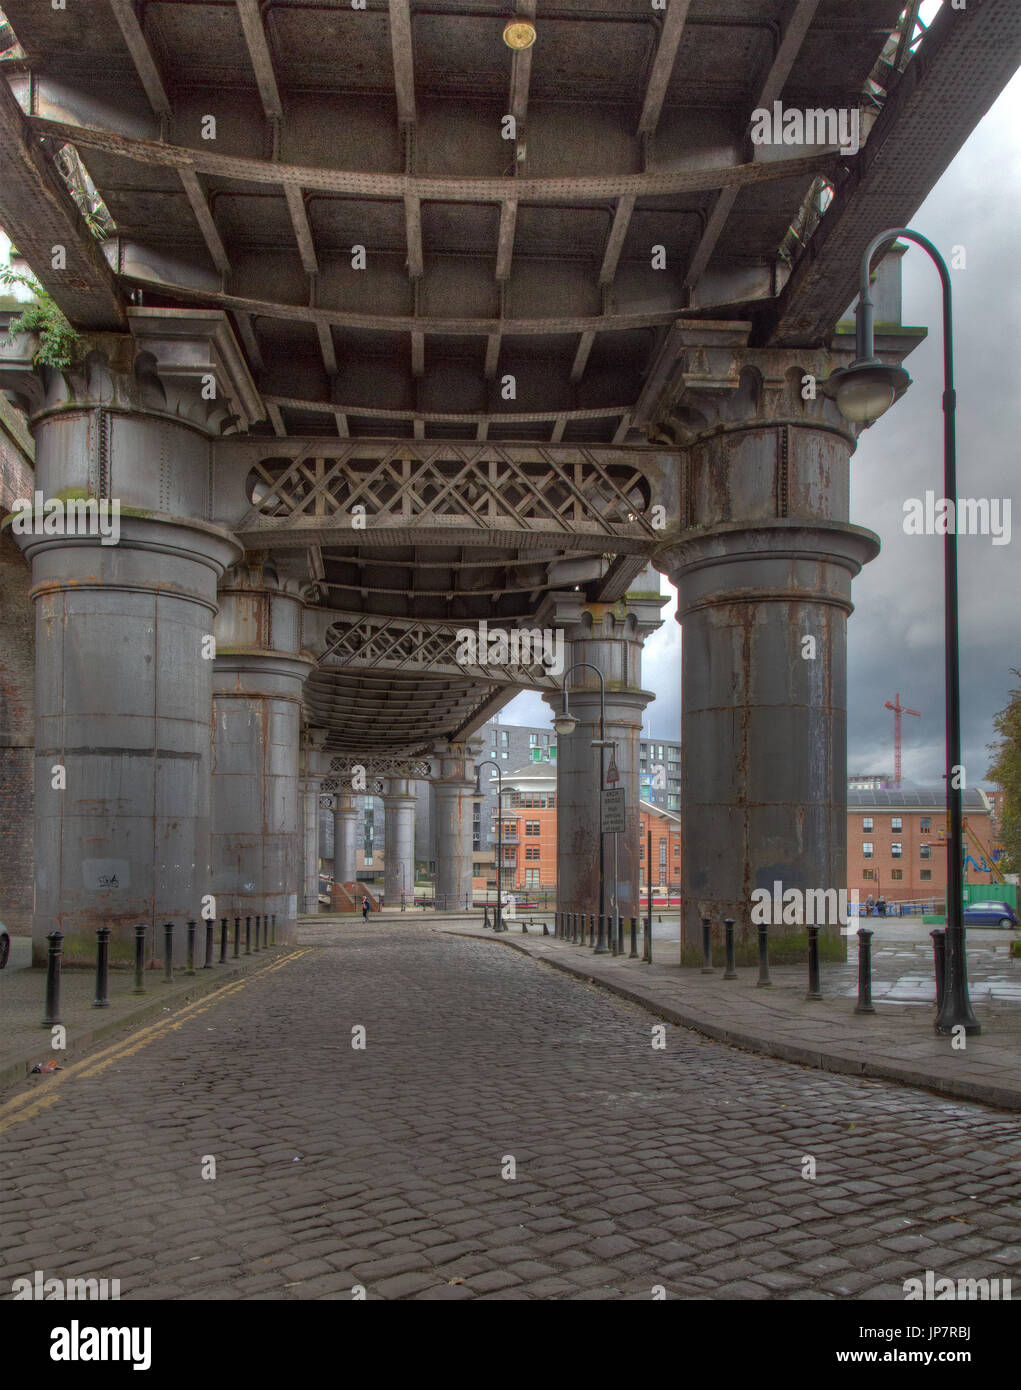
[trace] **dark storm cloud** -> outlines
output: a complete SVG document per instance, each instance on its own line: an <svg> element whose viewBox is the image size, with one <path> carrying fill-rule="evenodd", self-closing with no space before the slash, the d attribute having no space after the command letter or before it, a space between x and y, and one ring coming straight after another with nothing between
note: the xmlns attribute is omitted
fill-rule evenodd
<svg viewBox="0 0 1021 1390"><path fill-rule="evenodd" d="M1021 441L1021 233L1021 155L1015 133L1021 123L1021 75L1013 81L959 153L911 223L950 259L954 246L964 247L966 267L952 272L958 412L958 496L1011 498L1011 543L993 546L990 536L959 537L961 637L962 743L968 785L985 778L993 714L1006 703L1011 666L1021 667L1021 500L1019 453ZM914 384L891 412L862 436L851 462L851 520L878 532L883 550L854 582L855 611L848 624L848 767L855 771L893 771L893 715L883 707L899 691L902 704L922 711L922 719L904 716L904 780L939 785L944 766L943 538L904 534L904 502L931 490L942 497L942 364L939 279L925 252L912 246L902 260L904 283L903 323L927 326L930 336L905 360ZM646 642L642 684L657 696L646 712L646 727L662 739L680 736L680 630L673 616L677 596L664 578L662 588L672 596L661 628ZM523 694L500 717L515 723L549 723L549 709L537 695Z"/></svg>

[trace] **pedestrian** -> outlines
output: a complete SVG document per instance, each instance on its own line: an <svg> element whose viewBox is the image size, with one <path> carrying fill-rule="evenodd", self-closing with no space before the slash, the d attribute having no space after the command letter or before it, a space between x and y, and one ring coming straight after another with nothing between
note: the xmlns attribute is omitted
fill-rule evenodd
<svg viewBox="0 0 1021 1390"><path fill-rule="evenodd" d="M364 896L362 902L362 911L363 921L367 922L370 909L370 901L368 896Z"/></svg>
<svg viewBox="0 0 1021 1390"><path fill-rule="evenodd" d="M884 918L886 914L886 902L881 896L876 904L877 915Z"/></svg>

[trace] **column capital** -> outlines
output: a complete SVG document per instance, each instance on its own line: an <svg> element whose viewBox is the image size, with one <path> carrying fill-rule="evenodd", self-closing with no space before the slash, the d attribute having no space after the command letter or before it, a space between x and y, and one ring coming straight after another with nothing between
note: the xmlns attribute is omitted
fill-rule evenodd
<svg viewBox="0 0 1021 1390"><path fill-rule="evenodd" d="M838 522L807 523L797 518L776 518L762 524L724 523L707 530L689 532L659 552L657 562L679 590L677 620L698 608L754 601L801 602L834 602L851 613L850 580L879 553L879 537L865 528ZM755 580L749 585L749 572L741 567L755 562Z"/></svg>
<svg viewBox="0 0 1021 1390"><path fill-rule="evenodd" d="M745 429L778 422L832 429L854 445L861 427L850 424L840 413L834 401L822 393L821 386L837 368L848 366L855 358L854 334L838 334L827 346L787 348L751 346L748 341L752 325L746 322L676 324L672 332L678 350L672 370L648 399L636 420L651 442L686 447L706 435L722 430ZM919 342L918 332L883 335L877 339L877 355L885 362L898 365Z"/></svg>
<svg viewBox="0 0 1021 1390"><path fill-rule="evenodd" d="M468 785L474 786L474 761L482 750L482 742L478 740L467 740L454 742L444 741L436 745L432 754L429 780L439 788L446 784L455 786Z"/></svg>
<svg viewBox="0 0 1021 1390"><path fill-rule="evenodd" d="M48 412L101 407L115 411L169 417L215 437L247 431L253 422L266 418L266 411L225 312L217 310L132 308L127 311L129 333L84 333L79 337L77 355L71 365L60 369L32 362L39 346L38 334L21 334L0 351L0 388L10 392L34 422Z"/></svg>

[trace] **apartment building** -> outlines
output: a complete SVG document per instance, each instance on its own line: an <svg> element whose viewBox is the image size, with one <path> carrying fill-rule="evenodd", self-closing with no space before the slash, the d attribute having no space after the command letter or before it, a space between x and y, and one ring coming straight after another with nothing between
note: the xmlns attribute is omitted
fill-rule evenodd
<svg viewBox="0 0 1021 1390"><path fill-rule="evenodd" d="M522 893L556 884L557 842L556 769L550 762L530 762L504 776L502 852L503 862L501 881L504 891ZM680 816L643 800L640 807L641 833L640 858L642 883L646 882L646 853L649 832L652 832L653 886L680 888ZM476 874L475 887L478 892L496 888L496 865L499 846L496 802L494 794L490 848L475 855Z"/></svg>
<svg viewBox="0 0 1021 1390"><path fill-rule="evenodd" d="M947 826L945 786L935 788L872 790L849 790L847 824L848 888L857 889L863 901L870 895L904 902L944 897L946 882L946 848ZM965 826L965 882L988 884L995 879L990 867L999 846L993 834L990 799L979 788L962 791Z"/></svg>

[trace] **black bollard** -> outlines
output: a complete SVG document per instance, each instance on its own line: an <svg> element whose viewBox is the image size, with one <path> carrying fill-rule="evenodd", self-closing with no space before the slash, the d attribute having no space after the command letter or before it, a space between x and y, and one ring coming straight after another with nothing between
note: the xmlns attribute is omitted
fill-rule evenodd
<svg viewBox="0 0 1021 1390"><path fill-rule="evenodd" d="M206 919L205 959L203 969L211 969L213 965L214 935L214 924L212 919Z"/></svg>
<svg viewBox="0 0 1021 1390"><path fill-rule="evenodd" d="M607 916L608 948L613 956L616 957L618 953L616 922L614 914Z"/></svg>
<svg viewBox="0 0 1021 1390"><path fill-rule="evenodd" d="M937 1012L943 1008L946 973L946 939L945 930L940 927L931 931L930 935L933 941L936 988L936 1004Z"/></svg>
<svg viewBox="0 0 1021 1390"><path fill-rule="evenodd" d="M256 915L255 920L254 952L259 953L260 947L261 915Z"/></svg>
<svg viewBox="0 0 1021 1390"><path fill-rule="evenodd" d="M711 934L711 917L702 917L703 964L700 973L707 974L714 974L712 963Z"/></svg>
<svg viewBox="0 0 1021 1390"><path fill-rule="evenodd" d="M759 960L759 976L756 987L770 987L772 983L770 976L768 953L768 924L760 922L758 930Z"/></svg>
<svg viewBox="0 0 1021 1390"><path fill-rule="evenodd" d="M145 994L144 980L146 924L137 924L135 930L134 984L132 994L137 995Z"/></svg>
<svg viewBox="0 0 1021 1390"><path fill-rule="evenodd" d="M484 921L483 925L484 929L490 929L489 912L488 904L484 904Z"/></svg>
<svg viewBox="0 0 1021 1390"><path fill-rule="evenodd" d="M578 928L578 912L571 913L571 940L572 944L578 944L579 937Z"/></svg>
<svg viewBox="0 0 1021 1390"><path fill-rule="evenodd" d="M875 1010L871 998L871 940L873 933L872 929L859 928L857 934L859 943L858 962L858 999L855 1014L874 1014Z"/></svg>
<svg viewBox="0 0 1021 1390"><path fill-rule="evenodd" d="M544 921L542 925L543 929L543 935L548 936L550 935L547 924Z"/></svg>
<svg viewBox="0 0 1021 1390"><path fill-rule="evenodd" d="M275 935L276 937L276 915L275 913L271 915L271 938L270 943L274 948L276 944Z"/></svg>
<svg viewBox="0 0 1021 1390"><path fill-rule="evenodd" d="M97 930L97 949L96 982L95 996L92 1007L97 1008L105 1008L110 1006L109 999L109 952L110 928L102 927Z"/></svg>
<svg viewBox="0 0 1021 1390"><path fill-rule="evenodd" d="M819 956L819 928L816 924L808 927L809 965L809 976L808 991L805 997L809 1000L821 1000Z"/></svg>
<svg viewBox="0 0 1021 1390"><path fill-rule="evenodd" d="M630 948L629 959L638 959L639 955L637 947L637 917L633 916L630 919Z"/></svg>
<svg viewBox="0 0 1021 1390"><path fill-rule="evenodd" d="M227 957L228 935L228 917L221 917L221 931L219 964L226 963Z"/></svg>
<svg viewBox="0 0 1021 1390"><path fill-rule="evenodd" d="M624 920L622 916L616 915L617 933L616 931L617 940L617 955L624 956Z"/></svg>
<svg viewBox="0 0 1021 1390"><path fill-rule="evenodd" d="M61 963L63 934L57 931L47 934L48 950L45 1011L42 1027L48 1027L61 1024Z"/></svg>
<svg viewBox="0 0 1021 1390"><path fill-rule="evenodd" d="M735 944L734 919L724 918L725 937L726 966L723 978L727 980L738 978L735 959Z"/></svg>
<svg viewBox="0 0 1021 1390"><path fill-rule="evenodd" d="M251 925L252 919L251 915L247 915L245 919L245 947L244 954L247 956L252 954L251 945Z"/></svg>
<svg viewBox="0 0 1021 1390"><path fill-rule="evenodd" d="M164 982L173 982L173 939L174 927L173 922L165 922L164 927Z"/></svg>
<svg viewBox="0 0 1021 1390"><path fill-rule="evenodd" d="M187 937L186 964L185 975L193 975L196 973L194 963L196 922L190 919L187 923Z"/></svg>

